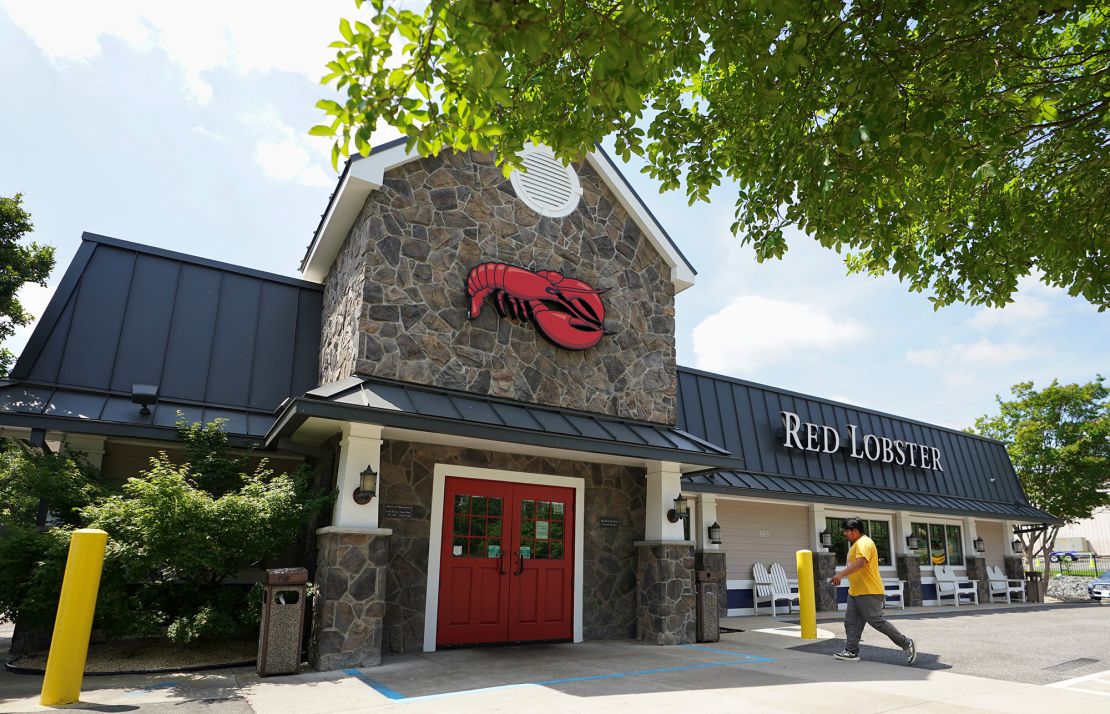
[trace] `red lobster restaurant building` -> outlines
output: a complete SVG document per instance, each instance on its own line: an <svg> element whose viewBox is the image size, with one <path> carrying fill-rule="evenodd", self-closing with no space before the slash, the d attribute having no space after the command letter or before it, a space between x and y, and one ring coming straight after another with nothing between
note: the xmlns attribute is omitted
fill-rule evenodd
<svg viewBox="0 0 1110 714"><path fill-rule="evenodd" d="M675 294L692 286L696 273L610 159L601 150L566 168L541 146L525 153L526 172L506 179L488 156L466 153L419 159L395 141L347 165L304 258L298 280L88 233L8 381L0 381L0 430L9 435L83 452L116 482L138 473L158 449L173 449L178 411L191 421L224 418L236 444L265 450L278 468L307 461L339 496L303 558L319 587L310 660L319 670L376 664L383 653L427 651L454 644L632 638L663 645L693 642L696 636L695 571L711 571L726 584L720 614L753 613L753 564L779 562L792 577L796 549L813 549L820 584L847 552L838 539L827 553L821 534L840 534L839 519L860 514L879 546L883 576L904 581L907 605L936 602L934 564L946 563L986 588L985 567L999 566L1020 577L1010 527L1054 519L1028 505L1002 444L953 430L676 365ZM835 610L846 591L818 585L818 608Z"/></svg>

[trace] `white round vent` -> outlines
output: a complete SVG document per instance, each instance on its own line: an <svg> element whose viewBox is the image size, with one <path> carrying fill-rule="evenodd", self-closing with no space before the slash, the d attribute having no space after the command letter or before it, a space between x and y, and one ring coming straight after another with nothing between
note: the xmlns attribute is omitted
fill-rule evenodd
<svg viewBox="0 0 1110 714"><path fill-rule="evenodd" d="M522 162L527 171L513 171L510 176L511 183L519 198L528 206L541 215L555 218L567 216L577 207L582 191L580 183L572 166L565 165L556 158L552 150L546 146L528 146L522 153Z"/></svg>

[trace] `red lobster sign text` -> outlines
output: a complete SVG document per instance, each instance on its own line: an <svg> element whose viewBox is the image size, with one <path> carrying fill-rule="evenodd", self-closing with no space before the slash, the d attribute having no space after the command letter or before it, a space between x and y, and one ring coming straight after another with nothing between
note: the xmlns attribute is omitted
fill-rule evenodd
<svg viewBox="0 0 1110 714"><path fill-rule="evenodd" d="M605 334L612 334L604 328L604 307L599 296L607 290L596 289L582 281L551 271L533 271L502 263L483 263L472 269L467 276L466 290L469 301L468 320L477 318L487 297L493 297L493 304L500 316L534 323L542 336L555 345L572 350L585 350L597 344Z"/></svg>

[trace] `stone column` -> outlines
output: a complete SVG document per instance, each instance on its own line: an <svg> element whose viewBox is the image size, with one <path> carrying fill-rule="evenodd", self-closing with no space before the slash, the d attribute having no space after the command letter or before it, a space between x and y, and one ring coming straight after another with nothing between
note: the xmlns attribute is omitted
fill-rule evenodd
<svg viewBox="0 0 1110 714"><path fill-rule="evenodd" d="M696 598L694 578L694 541L639 541L634 544L637 549L636 577L637 581L637 639L643 642L662 645L691 644L696 641Z"/></svg>
<svg viewBox="0 0 1110 714"><path fill-rule="evenodd" d="M979 603L988 603L990 599L988 577L985 558L976 556L970 556L965 558L967 578L978 581L976 586L978 593Z"/></svg>
<svg viewBox="0 0 1110 714"><path fill-rule="evenodd" d="M1025 579L1024 568L1024 558L1020 556L1003 556L1003 570L1007 578L1020 579Z"/></svg>
<svg viewBox="0 0 1110 714"><path fill-rule="evenodd" d="M920 607L923 603L920 567L916 554L900 554L895 557L898 577L906 582L904 594L906 607Z"/></svg>
<svg viewBox="0 0 1110 714"><path fill-rule="evenodd" d="M366 667L380 665L383 633L383 617L385 613L390 529L347 528L331 526L317 530L318 565L315 580L317 591L314 604L313 638L310 647L310 665L319 671Z"/></svg>
<svg viewBox="0 0 1110 714"><path fill-rule="evenodd" d="M695 571L710 571L718 578L719 584L718 608L720 617L727 617L727 583L726 556L724 552L716 550L712 551L695 551Z"/></svg>
<svg viewBox="0 0 1110 714"><path fill-rule="evenodd" d="M836 572L835 554L828 552L814 552L813 556L814 570L815 602L817 611L837 611L838 606L835 586L827 582Z"/></svg>

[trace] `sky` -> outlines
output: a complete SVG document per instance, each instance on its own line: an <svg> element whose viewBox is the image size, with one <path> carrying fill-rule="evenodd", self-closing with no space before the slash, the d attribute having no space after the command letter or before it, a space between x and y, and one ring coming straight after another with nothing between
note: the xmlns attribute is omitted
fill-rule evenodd
<svg viewBox="0 0 1110 714"><path fill-rule="evenodd" d="M341 17L362 17L350 0L303 3L246 0L178 3L123 0L59 5L33 0L0 0L0 67L5 68L0 106L0 196L21 192L36 228L31 239L57 247L57 265L47 287L27 286L19 295L30 312L40 315L86 231L293 276L337 180L328 160L329 141L306 134L323 116L313 105L330 92L319 83ZM935 312L924 294L911 293L893 277L848 276L841 258L800 233L790 236L786 259L759 264L731 233L733 190L726 184L713 193L711 202L689 206L681 193L660 194L657 185L630 165L624 173L698 272L696 284L676 298L678 363L955 428L969 427L977 416L996 412L995 398L1018 382L1084 382L1110 372L1110 315L1032 278L1025 280L1015 301L1003 310L959 305ZM26 327L4 345L18 354L32 331Z"/></svg>

